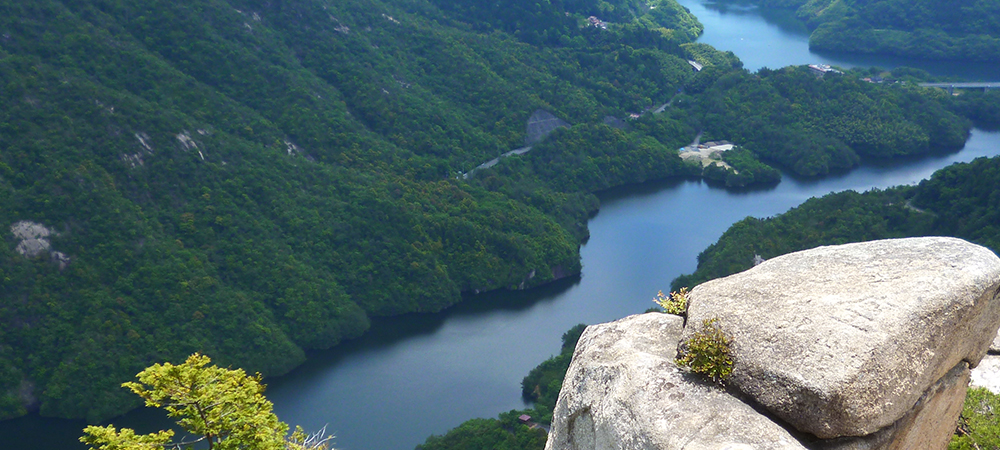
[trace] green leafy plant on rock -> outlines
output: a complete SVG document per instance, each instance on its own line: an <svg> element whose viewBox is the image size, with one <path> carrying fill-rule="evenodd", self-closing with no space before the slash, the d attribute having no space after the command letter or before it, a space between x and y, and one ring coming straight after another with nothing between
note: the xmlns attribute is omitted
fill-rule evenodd
<svg viewBox="0 0 1000 450"><path fill-rule="evenodd" d="M657 295L652 301L664 309L665 313L683 316L686 314L688 303L688 289L685 287L676 292L672 292L668 295L665 295L662 291L658 291Z"/></svg>
<svg viewBox="0 0 1000 450"><path fill-rule="evenodd" d="M676 363L680 366L689 368L692 372L702 375L716 383L721 384L733 371L733 362L730 356L730 347L731 339L727 337L717 325L718 318L703 320L701 330L694 333L686 342L681 345L676 358Z"/></svg>

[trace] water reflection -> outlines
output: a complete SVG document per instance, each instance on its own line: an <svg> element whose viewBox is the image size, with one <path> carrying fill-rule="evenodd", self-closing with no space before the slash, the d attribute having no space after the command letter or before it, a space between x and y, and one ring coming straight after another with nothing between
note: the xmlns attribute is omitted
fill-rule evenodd
<svg viewBox="0 0 1000 450"><path fill-rule="evenodd" d="M808 39L810 31L804 22L797 18L794 11L789 9L769 8L761 8L748 2L731 1L733 2L708 2L703 5L707 10L716 12L722 15L729 15L747 18L761 18L768 24L774 26L781 32L790 37L803 38Z"/></svg>

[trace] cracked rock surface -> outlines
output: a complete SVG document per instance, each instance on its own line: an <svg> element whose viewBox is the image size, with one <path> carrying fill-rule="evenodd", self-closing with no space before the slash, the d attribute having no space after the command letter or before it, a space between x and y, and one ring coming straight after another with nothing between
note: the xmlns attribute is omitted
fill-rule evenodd
<svg viewBox="0 0 1000 450"><path fill-rule="evenodd" d="M962 361L974 368L986 353L1000 323L1000 258L987 249L956 238L930 237L878 241L817 248L773 258L745 272L701 284L690 293L689 323L700 323L703 319L718 318L720 328L733 338L734 371L729 383L799 430L824 439L868 435L901 419L928 389Z"/></svg>

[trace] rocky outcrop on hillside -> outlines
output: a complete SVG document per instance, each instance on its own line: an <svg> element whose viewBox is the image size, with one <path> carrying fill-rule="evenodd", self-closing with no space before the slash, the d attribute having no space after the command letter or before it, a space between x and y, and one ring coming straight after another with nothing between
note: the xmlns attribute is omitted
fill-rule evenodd
<svg viewBox="0 0 1000 450"><path fill-rule="evenodd" d="M773 258L745 272L699 285L691 292L687 323L700 324L704 319L717 318L719 327L732 338L734 369L726 390L710 387L678 370L672 361L678 344L696 331L690 326L677 333L680 320L654 313L588 328L578 345L557 404L547 449L703 449L772 448L871 449L944 448L955 427L971 372L986 353L1000 324L1000 258L985 248L954 238L911 238L818 248Z"/></svg>
<svg viewBox="0 0 1000 450"><path fill-rule="evenodd" d="M64 269L69 263L70 259L66 254L52 249L49 237L58 234L41 224L29 221L20 221L11 225L10 230L12 234L17 242L15 250L19 254L28 258L33 258L47 253L54 264L58 265L60 269Z"/></svg>

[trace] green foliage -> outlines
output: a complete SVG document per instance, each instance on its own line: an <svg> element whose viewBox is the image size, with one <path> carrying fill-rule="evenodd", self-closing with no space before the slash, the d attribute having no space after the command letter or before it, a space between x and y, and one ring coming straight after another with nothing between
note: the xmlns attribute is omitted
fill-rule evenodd
<svg viewBox="0 0 1000 450"><path fill-rule="evenodd" d="M534 412L535 420L545 423L551 422L554 408L577 343L586 326L585 324L578 324L563 334L562 339L563 344L560 354L550 358L536 366L522 379L522 397L526 400L534 402Z"/></svg>
<svg viewBox="0 0 1000 450"><path fill-rule="evenodd" d="M783 254L824 245L835 245L860 241L922 235L932 231L933 216L908 207L909 198L913 195L913 188L895 188L885 191L875 190L860 194L852 191L830 194L819 199L814 198L782 214L767 219L747 218L732 225L717 241L699 254L697 270L692 274L679 276L672 283L673 287L696 285L708 280L733 274L751 268L756 254L768 259Z"/></svg>
<svg viewBox="0 0 1000 450"><path fill-rule="evenodd" d="M975 125L978 128L986 130L1000 130L1000 91L992 90L984 92L977 90L968 90L960 92L953 100L952 107L955 112L969 118Z"/></svg>
<svg viewBox="0 0 1000 450"><path fill-rule="evenodd" d="M707 44L692 42L681 45L686 58L700 63L703 67L716 66L723 69L738 69L742 68L742 63L736 55L730 51L722 52Z"/></svg>
<svg viewBox="0 0 1000 450"><path fill-rule="evenodd" d="M724 334L717 324L717 318L703 320L702 329L696 332L680 346L675 362L680 366L687 367L693 372L703 376L716 383L722 383L731 374L733 367L733 362L730 356L730 338Z"/></svg>
<svg viewBox="0 0 1000 450"><path fill-rule="evenodd" d="M540 107L579 124L666 101L691 75L676 46L688 31L667 37L646 23L627 26L628 8L619 9L622 28L606 33L572 24L564 29L571 46L534 46L501 31L473 31L483 23L428 1L349 0L327 4L305 1L211 0L199 3L101 0L0 2L0 25L6 35L0 55L0 142L0 230L24 219L39 222L58 232L51 245L72 260L62 271L45 257L29 260L15 253L12 240L0 248L0 285L9 301L0 306L0 377L0 418L26 414L17 390L33 386L43 415L101 420L138 405L117 385L154 361L180 362L193 351L211 355L219 362L275 376L303 362L305 350L327 348L365 332L371 316L437 311L461 300L461 292L535 286L579 271L579 243L587 236L586 219L598 206L591 190L677 174L677 165L652 138L615 136L623 155L592 155L600 176L562 164L581 178L556 185L525 167L467 182L454 176L522 143L527 116ZM662 127L658 139L683 141L690 130ZM523 4L526 9L539 8L540 33L552 17L542 5ZM674 18L690 27L691 15ZM575 145L539 155L579 149Z"/></svg>
<svg viewBox="0 0 1000 450"><path fill-rule="evenodd" d="M851 191L829 194L821 198L814 198L782 214L767 219L747 218L731 226L717 241L699 254L697 270L692 274L679 276L672 283L672 287L695 285L708 280L733 274L751 268L755 254L769 258L822 245L834 245L880 239L933 235L953 236L966 239L996 251L1000 251L1000 194L1000 157L976 159L970 163L953 164L938 171L915 187L898 187L885 190L873 190L861 194Z"/></svg>
<svg viewBox="0 0 1000 450"><path fill-rule="evenodd" d="M698 74L709 83L704 86L696 79L700 95L678 106L700 121L706 139L724 139L736 142L765 161L778 163L802 175L814 176L857 165L861 156L888 157L917 154L961 148L967 137L971 125L968 120L950 111L950 100L925 89L889 84L864 83L858 76L830 73L819 79L805 67L790 67L779 70L762 69L755 75L740 71L706 73L708 68ZM731 158L749 168L750 174L770 181L776 175L738 151Z"/></svg>
<svg viewBox="0 0 1000 450"><path fill-rule="evenodd" d="M561 338L562 345L561 346L561 352L564 353L568 352L570 353L574 352L578 342L583 333L588 328L586 324L581 323L574 326L565 332L564 333Z"/></svg>
<svg viewBox="0 0 1000 450"><path fill-rule="evenodd" d="M84 431L87 435L81 438L81 442L91 446L92 450L158 450L168 446L170 439L174 434L173 429L145 435L137 435L134 430L126 428L118 430L111 424L105 427L95 426L88 426Z"/></svg>
<svg viewBox="0 0 1000 450"><path fill-rule="evenodd" d="M567 130L559 130L518 161L510 162L529 165L532 173L551 184L552 188L570 192L581 191L594 192L625 184L649 181L685 174L686 169L677 154L675 145L667 145L653 138L637 133L631 133L602 124L582 124Z"/></svg>
<svg viewBox="0 0 1000 450"><path fill-rule="evenodd" d="M472 449L495 450L542 450L545 446L547 435L543 429L537 427L533 428L519 422L518 417L522 414L532 414L531 410L525 411L512 411L500 414L498 419L470 419L442 436L431 436L422 444L417 446L416 450L449 450Z"/></svg>
<svg viewBox="0 0 1000 450"><path fill-rule="evenodd" d="M758 157L753 152L741 147L736 147L722 154L723 161L733 167L734 171L727 171L727 175L725 180L726 186L747 186L753 184L771 184L779 182L781 178L781 172L759 161Z"/></svg>
<svg viewBox="0 0 1000 450"><path fill-rule="evenodd" d="M290 445L286 440L287 424L281 423L272 411L272 404L263 396L264 386L260 383L261 375L249 376L241 369L233 370L208 365L211 361L207 356L193 354L182 365L156 364L137 374L138 382L128 382L121 385L145 400L146 406L165 409L169 417L176 418L180 427L207 443L209 449L226 450L282 450L302 447L304 433L298 428ZM147 435L137 435L130 429L116 430L113 425L107 427L89 426L84 429L85 434L80 440L95 450L133 450L180 447L181 443L169 443L173 430L161 431ZM326 448L325 439L314 448Z"/></svg>
<svg viewBox="0 0 1000 450"><path fill-rule="evenodd" d="M1000 61L1000 24L995 19L1000 13L1000 5L991 0L966 0L955 2L940 2L929 0L762 0L763 5L797 8L797 16L815 29L810 37L810 49L898 55L927 59Z"/></svg>
<svg viewBox="0 0 1000 450"><path fill-rule="evenodd" d="M936 172L928 179L923 181L916 187L913 204L933 216L932 230L928 234L942 235L959 237L987 247L996 252L1000 252L1000 156L990 158L978 158L969 163L954 164Z"/></svg>
<svg viewBox="0 0 1000 450"><path fill-rule="evenodd" d="M665 313L682 316L686 315L688 304L688 298L687 300L688 291L687 287L683 287L676 291L672 292L668 295L664 295L662 291L658 291L657 295L653 300L653 302L660 306Z"/></svg>
<svg viewBox="0 0 1000 450"><path fill-rule="evenodd" d="M976 387L968 389L956 432L948 446L948 450L958 450L991 449L1000 448L1000 418L997 413L1000 409L1000 395L994 394L987 389L980 387Z"/></svg>
<svg viewBox="0 0 1000 450"><path fill-rule="evenodd" d="M706 166L703 172L703 176L710 180L722 183L727 187L742 187L757 184L774 184L781 180L781 172L761 162L753 152L741 147L735 147L722 153L722 161L729 165L729 167L716 163Z"/></svg>
<svg viewBox="0 0 1000 450"><path fill-rule="evenodd" d="M435 5L451 15L468 22L481 31L502 30L512 34L524 42L536 45L580 46L616 39L623 40L632 44L638 43L673 47L682 42L689 42L701 34L703 27L691 13L674 0L656 0L649 2L634 0L553 0L542 2L527 0L515 0L502 3L484 3L473 0L431 0ZM585 19L590 16L594 16L608 23L604 29L591 26Z"/></svg>

